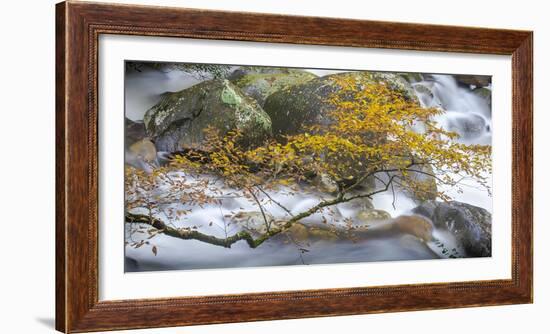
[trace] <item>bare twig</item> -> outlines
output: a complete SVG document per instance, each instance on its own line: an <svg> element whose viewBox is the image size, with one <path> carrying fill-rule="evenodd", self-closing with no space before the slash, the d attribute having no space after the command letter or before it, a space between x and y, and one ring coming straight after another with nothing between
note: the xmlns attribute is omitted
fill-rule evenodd
<svg viewBox="0 0 550 334"><path fill-rule="evenodd" d="M286 212L291 216L293 216L293 215L289 209L288 209L279 202L274 199L265 191L260 187L258 186L256 186L258 190L262 192L265 196L269 198L269 200L276 204L278 206Z"/></svg>
<svg viewBox="0 0 550 334"><path fill-rule="evenodd" d="M267 219L263 206L258 198L252 189L248 188L247 187L247 191L250 193L254 200L257 204L259 208L265 223L267 231L269 232L271 225L271 221Z"/></svg>
<svg viewBox="0 0 550 334"><path fill-rule="evenodd" d="M140 214L126 213L126 222L131 223L141 223L150 225L161 231L165 234L174 237L186 240L194 239L215 245L230 248L232 244L242 240L245 240L251 248L256 248L273 236L285 231L297 222L304 218L311 216L323 208L332 206L336 204L347 202L359 198L370 198L374 195L388 190L396 175L393 175L384 188L365 194L347 197L339 196L331 200L325 200L305 211L291 218L287 222L280 226L269 230L255 239L248 232L242 231L230 236L226 236L226 238L220 238L205 234L195 230L181 229L174 228L167 225L159 219L146 215Z"/></svg>

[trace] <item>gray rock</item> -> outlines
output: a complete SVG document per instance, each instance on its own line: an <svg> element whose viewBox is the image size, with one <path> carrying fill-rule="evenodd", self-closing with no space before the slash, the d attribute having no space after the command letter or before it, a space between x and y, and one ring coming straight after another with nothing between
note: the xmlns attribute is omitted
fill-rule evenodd
<svg viewBox="0 0 550 334"><path fill-rule="evenodd" d="M280 223L275 221L273 216L268 213L265 213L267 221L267 223L265 219L261 212L257 211L243 211L237 213L231 217L231 223L240 229L250 233L253 237L257 237L267 232L269 226L270 228L278 226Z"/></svg>
<svg viewBox="0 0 550 334"><path fill-rule="evenodd" d="M359 211L356 215L356 219L357 219L362 222L369 222L373 220L386 220L391 218L391 215L387 212L383 210L375 209L368 209L370 210L365 210Z"/></svg>
<svg viewBox="0 0 550 334"><path fill-rule="evenodd" d="M319 191L324 193L335 194L338 192L339 188L337 182L334 181L329 175L325 174L319 174L321 175L316 175L311 181L311 185L312 185Z"/></svg>
<svg viewBox="0 0 550 334"><path fill-rule="evenodd" d="M433 233L434 227L430 220L418 215L403 215L393 218L386 212L381 210L376 210L374 217L369 215L365 218L356 217L356 225L354 225L355 236L361 239L380 239L400 237L408 235L416 238L420 240L424 243L429 242L433 240Z"/></svg>
<svg viewBox="0 0 550 334"><path fill-rule="evenodd" d="M469 257L491 257L491 247L492 231L491 233L492 218L491 214L485 209L464 203L453 201L447 203L434 201L427 201L413 210L414 213L429 218L437 228L443 228L448 230L454 235Z"/></svg>
<svg viewBox="0 0 550 334"><path fill-rule="evenodd" d="M302 70L292 69L288 69L287 71L275 72L249 72L246 74L238 77L238 79L232 81L236 86L240 88L243 93L253 98L262 106L263 106L267 97L272 94L280 90L288 88L295 85L304 83L318 77L313 74Z"/></svg>
<svg viewBox="0 0 550 334"><path fill-rule="evenodd" d="M483 87L481 88L477 88L472 91L475 94L486 102L490 110L492 99L491 100L492 92L489 88L487 88Z"/></svg>
<svg viewBox="0 0 550 334"><path fill-rule="evenodd" d="M273 132L276 136L299 133L305 127L313 125L326 125L330 124L331 120L327 114L332 108L330 102L326 100L339 89L336 83L336 79L350 77L357 82L358 87L371 83L385 83L393 90L397 91L403 94L407 99L417 101L417 97L409 83L399 75L388 73L358 72L345 72L326 76L310 80L304 83L292 86L286 89L282 89L270 95L265 101L264 110L271 116Z"/></svg>
<svg viewBox="0 0 550 334"><path fill-rule="evenodd" d="M404 78L407 82L412 83L423 81L423 77L421 73L413 72L409 72L405 73L398 73L398 75Z"/></svg>
<svg viewBox="0 0 550 334"><path fill-rule="evenodd" d="M340 240L345 234L345 230L331 226L315 224L310 224L294 223L290 228L284 231L281 235L283 242L289 242L289 238L294 242L302 243L306 245L310 242L324 241L327 242L334 242Z"/></svg>
<svg viewBox="0 0 550 334"><path fill-rule="evenodd" d="M141 121L133 121L125 117L125 146L128 147L134 143L145 138L147 136L144 123Z"/></svg>
<svg viewBox="0 0 550 334"><path fill-rule="evenodd" d="M204 130L209 126L218 129L222 135L231 130L239 129L243 134L243 139L246 144L257 144L271 135L271 120L254 99L247 96L227 80L216 79L203 82L178 92L172 93L165 93L160 102L147 111L144 117L145 127L148 135L155 143L157 150L172 152L190 148L195 149L203 149L205 135Z"/></svg>
<svg viewBox="0 0 550 334"><path fill-rule="evenodd" d="M369 211L375 208L371 199L367 197L359 198L344 203L340 203L336 206L341 215L345 216L349 216L356 215L357 212L365 211ZM357 192L350 194L352 196L359 193Z"/></svg>
<svg viewBox="0 0 550 334"><path fill-rule="evenodd" d="M228 80L232 81L236 81L247 75L256 74L288 74L294 71L302 71L298 69L279 67L253 66L240 66L233 71L227 78Z"/></svg>
<svg viewBox="0 0 550 334"><path fill-rule="evenodd" d="M428 164L422 164L424 165L419 165L412 168L411 169L420 171L418 172L410 172L409 175L412 180L418 184L414 187L416 191L406 190L407 195L412 199L418 204L419 204L427 200L435 200L438 196L438 189L436 179L430 175L435 175L432 165Z"/></svg>
<svg viewBox="0 0 550 334"><path fill-rule="evenodd" d="M133 121L125 117L125 163L136 168L145 170L146 171L151 171L154 167L158 166L157 152L155 146L148 137L146 132L144 123L140 121Z"/></svg>
<svg viewBox="0 0 550 334"><path fill-rule="evenodd" d="M125 153L125 163L134 167L140 169L150 172L159 165L157 157L157 152L154 144L148 139L144 138L135 142L131 145L126 148Z"/></svg>
<svg viewBox="0 0 550 334"><path fill-rule="evenodd" d="M370 74L372 79L376 82L383 82L387 84L392 90L400 93L408 100L418 101L417 97L409 81L401 75L396 73L384 72L371 72Z"/></svg>
<svg viewBox="0 0 550 334"><path fill-rule="evenodd" d="M488 86L491 82L491 76L471 75L454 75L455 80L459 83L467 86L484 87Z"/></svg>
<svg viewBox="0 0 550 334"><path fill-rule="evenodd" d="M434 97L432 90L426 85L423 83L418 83L413 86L415 91L421 94L425 94L432 98Z"/></svg>
<svg viewBox="0 0 550 334"><path fill-rule="evenodd" d="M486 127L487 125L485 120L482 116L475 114L472 113L468 114L461 114L460 117L457 117L450 122L450 130L456 132L464 139L468 139L475 138L479 137L482 133L486 131Z"/></svg>

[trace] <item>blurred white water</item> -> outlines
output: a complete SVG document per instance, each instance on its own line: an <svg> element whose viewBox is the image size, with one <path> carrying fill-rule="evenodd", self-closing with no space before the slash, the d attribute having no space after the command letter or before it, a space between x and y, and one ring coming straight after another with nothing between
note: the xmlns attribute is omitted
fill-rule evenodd
<svg viewBox="0 0 550 334"><path fill-rule="evenodd" d="M426 75L424 80L413 84L416 93L423 107L434 107L443 109L445 112L436 119L440 126L449 131L457 132L460 136L459 141L468 144L476 144L491 145L492 138L491 134L492 120L491 106L481 97L475 94L473 90L466 86L458 84L453 75ZM443 186L439 189L444 191L455 200L480 207L492 212L492 199L487 190L482 188L476 181L469 178L464 179L459 175L453 175L454 180L460 180L460 187ZM485 89L491 89L490 85ZM484 175L490 178L492 175Z"/></svg>
<svg viewBox="0 0 550 334"><path fill-rule="evenodd" d="M430 259L444 257L433 242L424 243L409 235L380 234L377 238L355 242L347 240L311 242L306 245L289 242L283 242L279 239L269 240L256 249L252 249L244 242L238 242L229 249L193 240L182 240L158 234L150 243L158 248L156 256L148 247L133 248L126 247L126 271L212 268L326 263ZM423 106L441 108L446 111L435 120L447 130L458 132L461 136L460 141L467 144L491 144L491 109L485 100L477 95L468 87L459 85L452 75L429 75L412 85ZM222 238L240 231L243 227L232 223L230 217L238 212L258 212L257 205L240 196L235 196L235 192L217 181L213 186L224 191L220 205L209 205L176 219L167 214L170 210L191 209L182 203L172 203L162 208L157 216L173 226L192 228L202 232ZM126 78L126 116L134 120L140 120L148 109L158 102L161 94L167 91L179 91L200 82L197 78L180 71L161 72L145 68L142 72L130 72ZM376 209L387 211L394 218L409 214L418 204L403 192L397 191L395 195L388 192L375 195L372 202ZM491 197L472 180L464 179L460 191L456 186L443 189L455 200L484 208L492 212ZM311 208L328 195L319 193L295 194L291 196L283 188L279 191L270 193L271 197L295 214ZM278 220L288 219L288 213L265 196L260 197L266 211ZM334 210L335 219L341 221L345 218L352 218L357 210L345 205L339 205ZM434 230L434 235L449 247L457 246L453 236L445 231ZM303 220L305 224L319 224L323 216L318 213ZM138 231L131 234L128 229L127 241L148 236ZM310 70L319 75L331 74L336 71ZM159 194L167 190L160 188ZM126 229L135 228L127 224ZM330 223L338 224L337 220ZM306 248L307 252L299 250Z"/></svg>
<svg viewBox="0 0 550 334"><path fill-rule="evenodd" d="M468 87L460 86L452 75L429 75L425 80L412 84L423 107L434 107L443 109L445 113L436 118L437 122L444 128L449 131L456 131L461 137L459 141L469 144L491 144L491 107L483 98L477 95ZM489 85L486 89L490 89Z"/></svg>
<svg viewBox="0 0 550 334"><path fill-rule="evenodd" d="M139 71L128 69L125 75L125 116L133 121L142 120L146 111L160 101L161 95L166 92L173 92L185 89L199 82L199 79L184 72L175 70L169 71L161 71L143 66Z"/></svg>
<svg viewBox="0 0 550 334"><path fill-rule="evenodd" d="M189 73L175 69L173 70L169 69L162 71L151 68L147 66L141 66L138 71L133 69L127 69L125 76L125 116L134 121L142 120L146 111L160 101L161 95L166 92L176 92L190 87L204 80ZM307 70L315 75L322 76L336 73L345 72L343 71L315 69Z"/></svg>

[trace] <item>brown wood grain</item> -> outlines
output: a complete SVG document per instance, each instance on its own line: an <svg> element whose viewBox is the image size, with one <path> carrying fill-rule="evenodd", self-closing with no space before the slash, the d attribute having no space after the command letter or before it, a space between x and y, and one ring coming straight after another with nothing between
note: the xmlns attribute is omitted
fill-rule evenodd
<svg viewBox="0 0 550 334"><path fill-rule="evenodd" d="M55 328L62 331L66 328L65 317L66 311L65 288L67 282L65 278L66 243L65 198L65 171L67 170L65 166L65 154L66 150L65 143L65 103L66 99L65 64L65 54L66 45L65 41L66 31L66 23L64 14L66 9L65 3L61 3L56 8L56 170L56 248L55 252L56 256L56 309Z"/></svg>
<svg viewBox="0 0 550 334"><path fill-rule="evenodd" d="M56 310L56 329L65 332L75 332L293 318L510 304L532 302L532 188L533 176L532 109L533 93L532 32L522 31L292 16L91 3L69 1L58 4L56 10ZM97 178L97 45L100 34L116 34L177 37L376 48L512 55L513 110L512 213L512 278L507 280L352 288L216 296L116 301L98 301L97 215L98 189Z"/></svg>

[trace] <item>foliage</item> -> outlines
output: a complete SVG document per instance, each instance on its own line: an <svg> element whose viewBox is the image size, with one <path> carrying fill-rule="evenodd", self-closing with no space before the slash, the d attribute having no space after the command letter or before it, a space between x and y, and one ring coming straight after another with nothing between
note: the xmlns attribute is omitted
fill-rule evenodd
<svg viewBox="0 0 550 334"><path fill-rule="evenodd" d="M313 175L327 175L340 186L339 195L343 195L360 186L371 176L385 184L391 178L392 182L420 196L426 195L425 178L417 177L421 175L435 179L437 183L460 186L459 182L451 177L449 172L476 179L484 188L489 189L484 174L490 172L490 145L468 145L456 142L458 134L441 129L432 119L443 111L433 108L423 108L381 84L366 84L351 78L338 80L339 90L329 98L334 109L329 112L330 121L329 125L316 125L306 128L303 133L285 137L284 143L272 140L259 147L245 148L238 144L242 134L236 131L229 132L225 137L220 137L214 129L207 130L207 152L192 152L186 156L177 156L172 163L173 168L198 172L203 171L222 176L231 187L242 188L258 186L272 189L279 185L296 185L308 180ZM438 192L440 198L449 199L445 192ZM418 131L420 125L424 130Z"/></svg>
<svg viewBox="0 0 550 334"><path fill-rule="evenodd" d="M162 179L164 183L170 172L184 171L189 175L208 175L220 178L226 186L233 188L259 207L268 230L259 243L249 241L250 235L236 240L247 239L250 245L256 247L269 237L282 231L304 218L337 204L360 198L371 198L375 194L387 191L394 191L397 186L421 199L434 195L444 200L450 200L450 196L441 190L433 189L433 184L459 187L463 179L472 178L489 191L486 176L491 170L490 146L478 145L468 145L457 142L458 134L442 129L432 119L443 112L439 109L422 107L382 83L374 84L357 76L343 76L335 81L336 92L327 98L331 108L324 123L307 127L299 134L287 136L278 141L271 139L259 146L252 147L242 144L242 133L234 130L222 136L213 128L207 128L205 149L201 151L190 151L175 156L170 165L149 175L131 169L126 177L139 184L144 193L154 192L157 185L151 179ZM259 198L283 187L288 191L313 191L311 181L320 175L337 184L337 191L330 199L320 199L318 204L303 212L293 214L277 202L288 214L288 219L273 226ZM216 201L204 193L215 193L215 185L208 181L189 183L185 179L180 182L179 200L185 203L193 202L199 205ZM158 206L156 197L134 191L129 208ZM366 185L375 183L374 189ZM460 175L459 180L451 175Z"/></svg>

